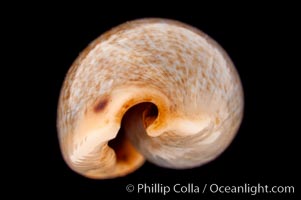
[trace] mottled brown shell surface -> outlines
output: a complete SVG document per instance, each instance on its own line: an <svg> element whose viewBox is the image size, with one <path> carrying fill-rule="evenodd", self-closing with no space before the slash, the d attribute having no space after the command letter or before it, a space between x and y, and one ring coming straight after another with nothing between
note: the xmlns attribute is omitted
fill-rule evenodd
<svg viewBox="0 0 301 200"><path fill-rule="evenodd" d="M214 159L224 151L233 139L241 123L243 111L243 93L240 80L233 64L228 56L219 45L205 34L194 28L179 22L165 19L143 19L125 23L105 33L89 45L80 55L69 70L63 85L59 101L57 123L60 146L64 159L73 170L87 177L101 179L112 178L126 175L136 170L143 164L145 159L159 166L181 169L196 167L206 163Z"/></svg>

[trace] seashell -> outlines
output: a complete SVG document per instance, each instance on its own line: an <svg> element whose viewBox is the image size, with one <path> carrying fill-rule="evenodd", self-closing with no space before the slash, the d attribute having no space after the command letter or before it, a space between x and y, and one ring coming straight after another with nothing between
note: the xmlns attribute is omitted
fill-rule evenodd
<svg viewBox="0 0 301 200"><path fill-rule="evenodd" d="M243 90L237 71L225 51L212 39L201 31L180 22L166 19L142 19L125 23L116 27L102 35L88 46L80 55L69 70L64 82L59 100L57 124L60 145L63 156L70 168L82 175L91 178L104 179L124 176L136 170L144 163L145 159L159 166L177 169L183 169L197 167L215 159L227 148L235 136L241 122L243 114Z"/></svg>

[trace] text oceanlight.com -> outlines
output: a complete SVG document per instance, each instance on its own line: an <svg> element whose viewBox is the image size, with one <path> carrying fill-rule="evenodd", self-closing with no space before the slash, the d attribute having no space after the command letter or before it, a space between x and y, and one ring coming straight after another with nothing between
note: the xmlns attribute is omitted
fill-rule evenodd
<svg viewBox="0 0 301 200"><path fill-rule="evenodd" d="M260 184L260 183L253 185L247 183L240 185L222 185L214 183L210 184L198 184L192 183L182 184L178 183L171 185L167 185L159 183L154 183L150 184L144 183L139 183L135 185L129 183L126 187L126 192L134 192L140 194L161 194L166 195L170 193L175 193L202 194L209 193L216 194L214 193L221 194L248 194L252 195L263 194L275 194L279 193L292 194L296 191L295 190L294 186L283 186L279 185L275 186Z"/></svg>

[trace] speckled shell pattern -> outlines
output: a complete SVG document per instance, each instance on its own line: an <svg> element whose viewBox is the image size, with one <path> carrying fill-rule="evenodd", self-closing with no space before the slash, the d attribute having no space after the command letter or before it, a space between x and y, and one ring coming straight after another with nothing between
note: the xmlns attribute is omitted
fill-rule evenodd
<svg viewBox="0 0 301 200"><path fill-rule="evenodd" d="M116 27L102 35L94 41L81 53L68 72L63 85L59 101L57 123L59 140L64 159L73 170L85 176L92 178L112 178L125 175L134 171L142 165L145 159L159 166L180 169L196 167L213 160L227 148L235 136L241 122L243 114L243 90L238 74L230 58L220 46L211 38L199 30L180 22L166 19L141 19L128 22ZM126 139L129 144L125 146L124 152L135 155L127 155L127 161L119 162L115 151L107 143L116 137L120 129L122 120L125 114L127 115L125 122ZM149 102L156 106L159 114L150 123L146 123L144 116L146 108L129 109L142 103Z"/></svg>

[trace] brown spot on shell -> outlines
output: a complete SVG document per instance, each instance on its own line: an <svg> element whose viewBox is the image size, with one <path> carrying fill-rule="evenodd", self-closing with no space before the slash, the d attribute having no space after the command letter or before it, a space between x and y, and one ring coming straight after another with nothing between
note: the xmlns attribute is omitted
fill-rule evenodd
<svg viewBox="0 0 301 200"><path fill-rule="evenodd" d="M105 99L100 100L94 108L94 112L97 113L104 110L107 105L109 100L107 99L109 98L105 98Z"/></svg>

